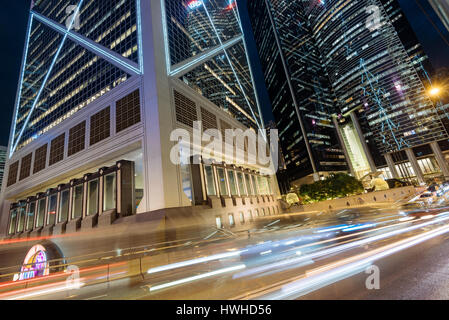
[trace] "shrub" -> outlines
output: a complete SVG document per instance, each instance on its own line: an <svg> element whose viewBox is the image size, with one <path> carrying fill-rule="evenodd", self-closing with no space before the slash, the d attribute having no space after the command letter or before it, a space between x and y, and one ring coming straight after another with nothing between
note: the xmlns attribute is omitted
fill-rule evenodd
<svg viewBox="0 0 449 320"><path fill-rule="evenodd" d="M347 174L341 173L336 173L331 175L324 180L315 182L315 183L307 185L302 185L298 191L300 197L304 199L303 202L310 203L339 198L360 194L364 192L363 184L355 178Z"/></svg>

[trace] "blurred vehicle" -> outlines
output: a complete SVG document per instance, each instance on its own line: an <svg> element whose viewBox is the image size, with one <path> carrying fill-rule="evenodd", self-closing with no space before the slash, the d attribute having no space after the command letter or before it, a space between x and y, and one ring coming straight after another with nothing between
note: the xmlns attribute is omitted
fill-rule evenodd
<svg viewBox="0 0 449 320"><path fill-rule="evenodd" d="M438 184L435 182L433 183L428 187L427 191L434 193L438 191L440 188L439 189L439 184Z"/></svg>
<svg viewBox="0 0 449 320"><path fill-rule="evenodd" d="M397 179L387 179L386 181L388 184L390 189L399 188L409 186L413 185L409 182L404 181Z"/></svg>
<svg viewBox="0 0 449 320"><path fill-rule="evenodd" d="M403 211L409 211L422 210L426 208L427 207L425 202L421 201L416 201L412 202L409 202L404 204L400 206L400 210Z"/></svg>
<svg viewBox="0 0 449 320"><path fill-rule="evenodd" d="M433 192L426 191L419 196L419 200L425 201L428 205L430 205L436 200L437 200L438 197L435 192L434 194Z"/></svg>
<svg viewBox="0 0 449 320"><path fill-rule="evenodd" d="M340 220L347 221L351 221L360 217L360 209L346 209L336 213L336 217Z"/></svg>
<svg viewBox="0 0 449 320"><path fill-rule="evenodd" d="M441 187L444 188L449 188L449 181L444 181L446 182L441 183Z"/></svg>

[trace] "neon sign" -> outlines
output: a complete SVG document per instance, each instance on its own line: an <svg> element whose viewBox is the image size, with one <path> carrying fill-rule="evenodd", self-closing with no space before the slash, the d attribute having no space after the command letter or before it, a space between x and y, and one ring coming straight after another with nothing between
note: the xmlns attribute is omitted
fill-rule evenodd
<svg viewBox="0 0 449 320"><path fill-rule="evenodd" d="M42 245L34 245L29 251L26 256L22 267L19 276L15 277L14 281L18 280L22 280L31 279L36 277L47 276L49 273L49 268L46 250Z"/></svg>

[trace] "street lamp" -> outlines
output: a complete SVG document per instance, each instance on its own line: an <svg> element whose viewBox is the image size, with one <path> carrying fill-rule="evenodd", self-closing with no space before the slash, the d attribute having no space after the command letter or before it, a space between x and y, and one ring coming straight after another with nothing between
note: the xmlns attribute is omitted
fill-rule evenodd
<svg viewBox="0 0 449 320"><path fill-rule="evenodd" d="M439 96L441 92L441 88L439 87L432 87L429 91L429 95L435 97L435 96Z"/></svg>

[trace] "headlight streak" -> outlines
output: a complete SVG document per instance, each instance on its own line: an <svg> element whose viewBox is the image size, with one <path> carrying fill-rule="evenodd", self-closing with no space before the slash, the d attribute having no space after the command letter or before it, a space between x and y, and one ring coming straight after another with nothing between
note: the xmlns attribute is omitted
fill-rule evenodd
<svg viewBox="0 0 449 320"><path fill-rule="evenodd" d="M199 275L186 278L166 283L163 284L150 287L149 291L152 292L171 287L206 278L222 274L236 271L241 270L246 268L246 265L242 264L235 266L217 270Z"/></svg>
<svg viewBox="0 0 449 320"><path fill-rule="evenodd" d="M194 259L180 262L162 266L153 268L150 268L147 272L148 274L152 274L156 273L175 269L202 263L229 258L238 257L242 253L246 251L244 250L240 251L234 251L226 253L218 254L210 256Z"/></svg>
<svg viewBox="0 0 449 320"><path fill-rule="evenodd" d="M360 224L362 225L357 225L347 228L343 229L342 232L347 232L360 230L369 228L374 227L378 224Z"/></svg>
<svg viewBox="0 0 449 320"><path fill-rule="evenodd" d="M301 256L303 260L313 260L320 257L334 254L339 253L346 250L365 245L376 241L381 240L395 236L400 234L405 233L425 227L434 224L439 223L443 221L449 220L449 216L445 218L442 218L423 223L405 228L392 231L386 233L368 237L364 239L358 240L334 247L329 249L321 250L317 252Z"/></svg>
<svg viewBox="0 0 449 320"><path fill-rule="evenodd" d="M53 288L44 289L17 296L12 297L7 299L8 300L18 300L31 298L49 294L61 292L63 291L79 289L85 285L85 283L81 282L76 284L68 285L64 282L60 283L52 284L48 286ZM34 289L36 288L30 288L30 290ZM56 286L58 284L62 284L58 286Z"/></svg>
<svg viewBox="0 0 449 320"><path fill-rule="evenodd" d="M233 279L237 279L262 273L276 268L275 272L276 271L278 271L278 268L286 267L295 264L295 267L299 267L309 265L314 263L314 261L313 260L305 261L304 262L302 258L296 258L292 259L286 260L280 262L268 264L269 265L264 265L259 267L251 268L237 274L233 275Z"/></svg>
<svg viewBox="0 0 449 320"><path fill-rule="evenodd" d="M444 226L437 229L405 239L396 242L374 250L352 257L328 265L306 273L306 277L295 282L282 287L281 292L265 298L272 299L298 298L332 283L339 281L361 272L376 261L434 238L449 232L449 226Z"/></svg>
<svg viewBox="0 0 449 320"><path fill-rule="evenodd" d="M387 233L365 238L357 241L349 242L350 240L345 244L312 253L306 254L298 250L307 247L338 240L346 238L350 238L356 234L348 235L333 239L322 241L318 243L307 244L296 248L296 254L302 257L295 259L295 263L301 263L309 261L313 261L321 257L335 255L341 252L377 241L396 236L405 233L432 225L444 222L449 220L449 217L438 217L440 218L423 223L418 224L402 229L395 230ZM247 293L243 296L236 297L235 299L256 299L261 296L262 290L256 290L251 293ZM396 227L402 225L409 225L411 222L402 222L394 225L378 228L374 230L369 230L358 233L360 235L377 231L387 228ZM436 216L435 217L447 215L447 211ZM303 279L303 276L295 278L298 279ZM292 265L291 268L296 267ZM360 273L358 271L354 274ZM298 265L300 268L302 265ZM270 291L269 289L264 291Z"/></svg>

